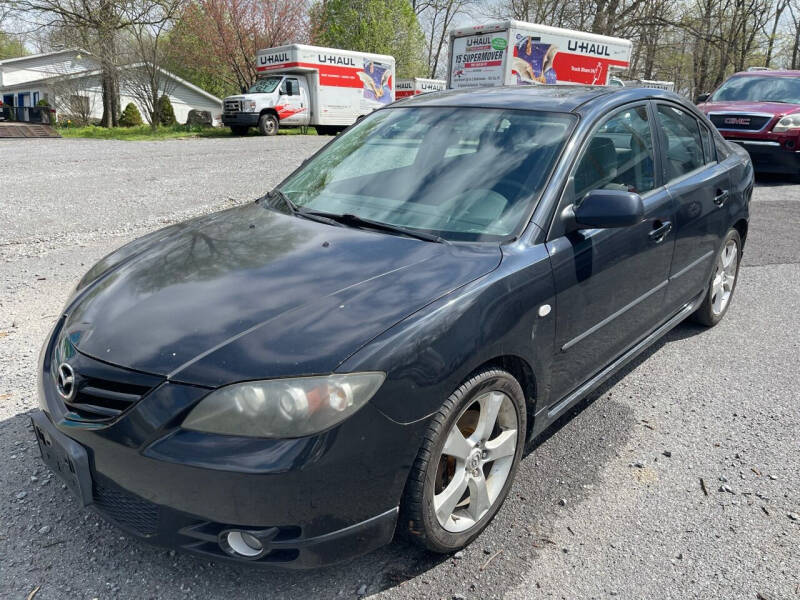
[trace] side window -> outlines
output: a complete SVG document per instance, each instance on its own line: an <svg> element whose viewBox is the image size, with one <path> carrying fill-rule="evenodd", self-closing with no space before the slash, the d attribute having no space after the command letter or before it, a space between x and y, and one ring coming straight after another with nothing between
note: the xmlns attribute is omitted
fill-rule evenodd
<svg viewBox="0 0 800 600"><path fill-rule="evenodd" d="M716 159L715 145L713 141L712 135L708 128L702 123L700 127L703 149L706 164L712 163L716 162L717 158Z"/></svg>
<svg viewBox="0 0 800 600"><path fill-rule="evenodd" d="M665 134L666 142L664 151L666 176L668 182L705 165L703 147L700 133L699 124L696 118L682 110L668 105L659 104L657 108L658 120Z"/></svg>
<svg viewBox="0 0 800 600"><path fill-rule="evenodd" d="M587 193L595 189L615 189L642 194L655 188L653 142L646 106L642 105L621 110L610 116L590 138L574 174L574 187L576 204L580 202Z"/></svg>

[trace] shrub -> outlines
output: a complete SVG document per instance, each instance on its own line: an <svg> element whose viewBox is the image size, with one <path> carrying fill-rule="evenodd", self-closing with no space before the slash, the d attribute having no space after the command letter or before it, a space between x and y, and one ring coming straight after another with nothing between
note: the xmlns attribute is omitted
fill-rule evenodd
<svg viewBox="0 0 800 600"><path fill-rule="evenodd" d="M125 127L130 127L141 126L143 123L142 117L138 109L134 103L130 102L126 106L119 119L120 126Z"/></svg>
<svg viewBox="0 0 800 600"><path fill-rule="evenodd" d="M162 95L159 99L159 104L160 124L164 126L171 126L177 123L173 107L169 98L167 95Z"/></svg>

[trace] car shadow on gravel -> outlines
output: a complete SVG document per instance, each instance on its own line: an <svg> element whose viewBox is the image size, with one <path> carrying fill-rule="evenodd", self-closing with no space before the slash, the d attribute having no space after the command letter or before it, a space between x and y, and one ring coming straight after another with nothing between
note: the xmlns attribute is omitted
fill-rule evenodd
<svg viewBox="0 0 800 600"><path fill-rule="evenodd" d="M614 399L616 384L666 344L704 331L692 325L681 325L645 352L549 428L526 452L507 502L488 529L457 558L432 554L399 540L382 549L348 563L309 572L252 569L248 567L215 562L151 546L127 536L89 509L82 509L41 462L27 412L0 422L0 451L7 459L0 473L2 527L0 531L0 546L4 575L0 580L0 597L25 597L37 586L41 586L37 599L72 597L169 598L198 594L210 598L235 595L242 597L322 598L367 596L391 588L399 597L424 597L429 595L501 596L543 553L567 551L553 543L553 524L568 507L591 495L594 488L602 484L601 473L608 462L617 459L637 423L630 406Z"/></svg>

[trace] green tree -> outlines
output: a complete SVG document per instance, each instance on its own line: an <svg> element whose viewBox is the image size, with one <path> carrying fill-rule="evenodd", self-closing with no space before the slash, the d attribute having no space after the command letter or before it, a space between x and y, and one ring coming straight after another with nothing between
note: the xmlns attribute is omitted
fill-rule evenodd
<svg viewBox="0 0 800 600"><path fill-rule="evenodd" d="M27 55L28 53L23 43L16 38L10 35L0 31L0 60L15 58Z"/></svg>
<svg viewBox="0 0 800 600"><path fill-rule="evenodd" d="M176 124L176 119L173 107L169 98L167 95L162 95L159 99L159 111L158 109L160 125L169 126Z"/></svg>
<svg viewBox="0 0 800 600"><path fill-rule="evenodd" d="M129 102L125 107L120 117L119 121L120 127L130 127L141 126L143 123L141 113L133 102Z"/></svg>
<svg viewBox="0 0 800 600"><path fill-rule="evenodd" d="M313 42L320 45L344 49L392 55L396 60L396 75L401 78L425 76L427 70L424 62L425 40L416 15L409 0L326 0L315 3L310 12Z"/></svg>

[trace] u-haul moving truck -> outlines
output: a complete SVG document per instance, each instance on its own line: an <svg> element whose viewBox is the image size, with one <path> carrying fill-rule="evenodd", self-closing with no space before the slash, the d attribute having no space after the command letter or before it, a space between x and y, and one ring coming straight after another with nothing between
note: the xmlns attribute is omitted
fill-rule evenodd
<svg viewBox="0 0 800 600"><path fill-rule="evenodd" d="M398 79L396 83L396 98L398 99L435 91L446 90L446 81L434 79L416 78L411 79Z"/></svg>
<svg viewBox="0 0 800 600"><path fill-rule="evenodd" d="M552 84L565 83L607 85L612 70L624 70L629 67L632 45L630 40L510 20L485 25L455 29L450 32L450 67L448 73L448 87L455 89L483 86Z"/></svg>
<svg viewBox="0 0 800 600"><path fill-rule="evenodd" d="M358 118L394 101L395 59L390 56L295 44L258 51L256 59L259 78L247 93L224 98L223 124L230 127L234 134L245 134L250 127L258 127L263 135L274 135L280 126L315 126L320 134L333 134L354 123Z"/></svg>

